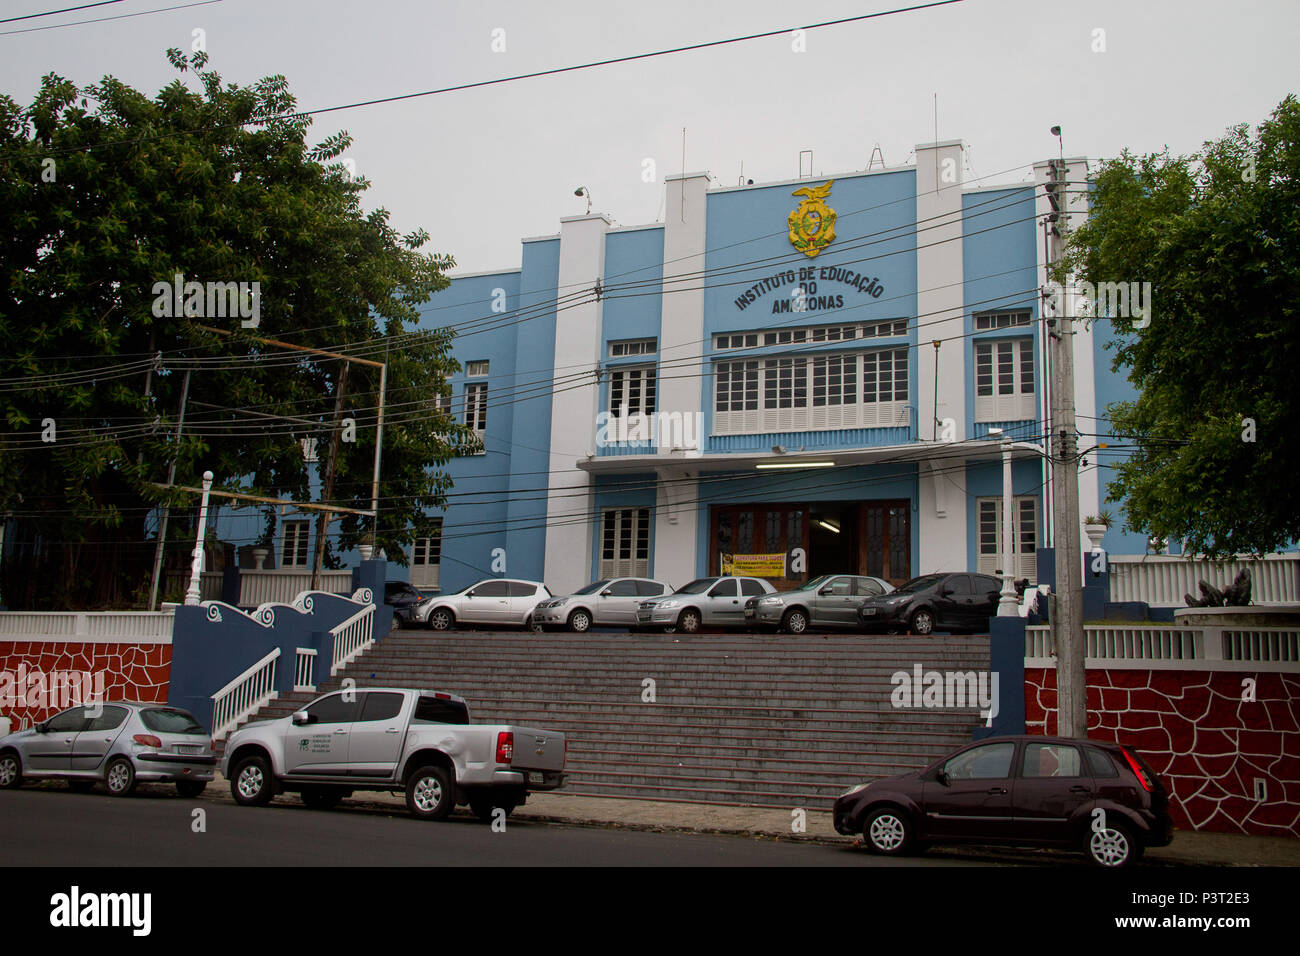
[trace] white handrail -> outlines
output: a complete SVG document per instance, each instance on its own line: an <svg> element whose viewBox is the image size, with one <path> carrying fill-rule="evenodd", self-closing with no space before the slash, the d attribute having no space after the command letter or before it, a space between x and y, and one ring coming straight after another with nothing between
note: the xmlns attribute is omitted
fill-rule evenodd
<svg viewBox="0 0 1300 956"><path fill-rule="evenodd" d="M210 697L213 702L213 740L221 740L240 723L278 695L274 688L276 663L282 651L277 647Z"/></svg>
<svg viewBox="0 0 1300 956"><path fill-rule="evenodd" d="M316 688L312 678L313 673L314 661L318 654L317 650L313 648L304 648L298 647L296 651L295 682L294 691L315 691Z"/></svg>
<svg viewBox="0 0 1300 956"><path fill-rule="evenodd" d="M375 605L369 604L329 631L334 637L333 659L331 666L331 676L355 659L359 654L373 643L373 616Z"/></svg>

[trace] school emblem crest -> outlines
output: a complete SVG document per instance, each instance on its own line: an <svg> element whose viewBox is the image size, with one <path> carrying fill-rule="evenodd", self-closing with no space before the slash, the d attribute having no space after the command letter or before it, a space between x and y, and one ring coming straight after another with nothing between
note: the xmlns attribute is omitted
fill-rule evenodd
<svg viewBox="0 0 1300 956"><path fill-rule="evenodd" d="M837 213L825 203L834 181L830 180L820 187L804 187L794 191L791 195L804 197L798 207L788 215L789 240L793 246L810 258L817 256L824 247L834 240Z"/></svg>

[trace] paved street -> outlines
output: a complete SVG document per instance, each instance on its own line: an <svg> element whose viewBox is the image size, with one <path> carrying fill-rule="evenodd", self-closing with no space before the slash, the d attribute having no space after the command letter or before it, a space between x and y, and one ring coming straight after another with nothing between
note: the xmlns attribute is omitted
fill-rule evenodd
<svg viewBox="0 0 1300 956"><path fill-rule="evenodd" d="M364 807L317 813L291 803L258 809L238 807L226 801L183 800L163 790L142 790L136 797L122 800L45 788L0 793L0 866L331 866L346 865L533 866L570 865L627 866L943 866L983 864L954 857L925 857L892 861L870 856L854 847L785 842L766 837L645 832L617 828L583 827L511 819L501 834L467 816L432 824ZM207 833L191 831L192 812L205 810Z"/></svg>

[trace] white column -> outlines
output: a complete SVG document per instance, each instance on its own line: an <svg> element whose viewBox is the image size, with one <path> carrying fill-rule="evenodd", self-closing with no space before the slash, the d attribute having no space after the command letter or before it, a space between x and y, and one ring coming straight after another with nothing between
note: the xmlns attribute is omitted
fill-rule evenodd
<svg viewBox="0 0 1300 956"><path fill-rule="evenodd" d="M202 477L202 492L199 519L196 534L196 544L193 552L190 583L184 601L185 605L196 605L200 603L201 585L209 494L214 477L213 471L205 471Z"/></svg>
<svg viewBox="0 0 1300 956"><path fill-rule="evenodd" d="M964 337L964 279L961 234L963 144L957 140L916 146L916 218L922 232L917 237L917 380L913 384L920 442L943 440L946 422L952 441L967 439L965 394L967 341ZM919 535L918 569L921 573L967 570L968 561L965 476L962 459L945 457L920 468ZM935 339L942 343L937 350L931 344Z"/></svg>
<svg viewBox="0 0 1300 956"><path fill-rule="evenodd" d="M589 382L556 391L552 397L549 467L550 472L544 574L547 584L555 594L571 593L589 581L592 561L591 523L574 519L575 512L592 513L594 502L592 477L576 465L594 446L599 392L594 374ZM594 286L604 273L605 235L611 223L603 214L562 219L558 281L561 296ZM565 308L557 315L554 366L599 362L602 327L602 304L593 297Z"/></svg>
<svg viewBox="0 0 1300 956"><path fill-rule="evenodd" d="M684 368L699 368L704 354L704 293L698 278L705 267L706 194L710 178L706 172L666 177L663 290L659 352L661 362L680 362ZM655 514L654 575L679 587L695 578L699 505L685 504L698 499L698 482L693 480L664 485L664 478L682 478L682 470L660 471ZM693 416L699 415L707 377L659 375L656 401L661 412ZM700 434L701 450L707 443L707 436ZM661 456L668 450L659 448Z"/></svg>

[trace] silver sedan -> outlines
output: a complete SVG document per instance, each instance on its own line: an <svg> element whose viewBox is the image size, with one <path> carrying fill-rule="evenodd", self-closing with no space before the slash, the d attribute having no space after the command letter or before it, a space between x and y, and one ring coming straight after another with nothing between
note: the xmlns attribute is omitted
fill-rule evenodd
<svg viewBox="0 0 1300 956"><path fill-rule="evenodd" d="M593 625L628 627L636 625L637 604L649 598L662 596L670 592L672 588L662 582L641 578L621 578L596 581L571 594L544 600L533 611L533 622L546 629L565 628L579 633L587 631Z"/></svg>
<svg viewBox="0 0 1300 956"><path fill-rule="evenodd" d="M807 582L801 588L747 600L744 611L746 624L768 629L781 629L793 634L802 633L810 627L858 628L857 607L868 597L878 596L893 591L893 585L875 576L841 575L821 575Z"/></svg>
<svg viewBox="0 0 1300 956"><path fill-rule="evenodd" d="M182 797L197 797L213 778L216 758L210 746L209 733L186 711L160 704L116 701L70 708L30 728L0 738L0 789L16 788L28 779L54 778L68 780L73 790L88 791L101 781L112 796L132 794L139 782L173 782Z"/></svg>
<svg viewBox="0 0 1300 956"><path fill-rule="evenodd" d="M742 627L745 623L743 614L744 602L751 597L757 597L775 592L775 588L765 579L751 577L720 576L697 579L670 595L638 604L636 623L639 628L657 627L669 632L695 633L701 626L722 627Z"/></svg>

